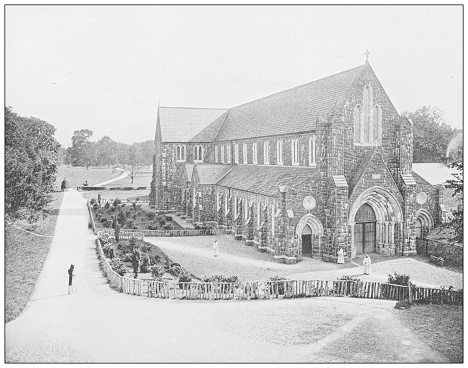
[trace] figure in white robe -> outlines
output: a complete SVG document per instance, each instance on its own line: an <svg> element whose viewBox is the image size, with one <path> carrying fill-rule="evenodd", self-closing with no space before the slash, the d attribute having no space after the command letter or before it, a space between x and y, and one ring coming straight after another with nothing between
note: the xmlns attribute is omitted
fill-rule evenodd
<svg viewBox="0 0 468 368"><path fill-rule="evenodd" d="M218 255L218 244L217 240L215 240L213 245L214 257L217 257Z"/></svg>
<svg viewBox="0 0 468 368"><path fill-rule="evenodd" d="M366 256L363 261L364 273L366 275L370 275L371 271L371 261L370 257L366 254Z"/></svg>
<svg viewBox="0 0 468 368"><path fill-rule="evenodd" d="M337 263L340 264L344 264L344 253L343 248L340 248L340 249L337 254L338 256L338 258Z"/></svg>

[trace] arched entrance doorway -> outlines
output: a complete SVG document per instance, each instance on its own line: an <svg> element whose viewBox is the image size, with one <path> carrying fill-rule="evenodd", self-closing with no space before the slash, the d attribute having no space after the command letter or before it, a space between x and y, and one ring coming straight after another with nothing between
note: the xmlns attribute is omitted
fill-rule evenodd
<svg viewBox="0 0 468 368"><path fill-rule="evenodd" d="M302 232L302 255L307 257L311 257L312 255L312 230L309 225L305 225Z"/></svg>
<svg viewBox="0 0 468 368"><path fill-rule="evenodd" d="M433 222L432 217L428 211L424 209L419 209L416 213L415 227L416 233L416 235L415 233L416 238L425 238L428 234L433 226Z"/></svg>
<svg viewBox="0 0 468 368"><path fill-rule="evenodd" d="M320 221L314 216L310 214L306 214L301 218L296 226L296 230L295 234L301 243L301 254L306 257L311 257L315 256L319 257L321 254L321 238L324 232L323 227Z"/></svg>
<svg viewBox="0 0 468 368"><path fill-rule="evenodd" d="M348 217L349 231L351 243L351 258L355 258L356 254L374 251L381 254L390 255L395 255L401 246L399 240L403 235L403 213L400 204L393 194L387 190L379 186L375 186L365 190L359 195L351 206Z"/></svg>
<svg viewBox="0 0 468 368"><path fill-rule="evenodd" d="M420 219L416 219L415 230L416 234L416 238L423 238L423 230L422 221Z"/></svg>
<svg viewBox="0 0 468 368"><path fill-rule="evenodd" d="M356 254L371 253L375 252L376 244L376 218L375 213L371 206L367 204L363 204L359 209L356 214L355 218L354 233L354 241L356 249Z"/></svg>

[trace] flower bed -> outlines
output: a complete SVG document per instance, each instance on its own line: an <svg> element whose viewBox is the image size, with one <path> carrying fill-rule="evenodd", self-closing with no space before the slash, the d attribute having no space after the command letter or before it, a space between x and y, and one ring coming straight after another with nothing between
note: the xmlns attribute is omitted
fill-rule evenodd
<svg viewBox="0 0 468 368"><path fill-rule="evenodd" d="M178 230L183 231L182 227L172 220L172 215L156 214L156 211L150 208L146 211L142 209L142 205L134 202L130 204L123 203L117 198L112 202L100 203L94 198L89 201L90 215L93 217L91 222L96 230L103 229L115 229L118 223L122 230L133 230L140 231L144 230L157 231L165 231Z"/></svg>

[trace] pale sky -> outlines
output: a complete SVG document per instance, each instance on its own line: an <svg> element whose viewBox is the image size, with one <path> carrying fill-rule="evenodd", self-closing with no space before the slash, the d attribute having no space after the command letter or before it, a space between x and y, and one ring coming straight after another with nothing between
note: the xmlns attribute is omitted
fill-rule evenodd
<svg viewBox="0 0 468 368"><path fill-rule="evenodd" d="M370 51L369 61L398 112L415 110L424 104L439 107L450 125L462 129L462 6L117 6L7 6L5 31L6 105L22 116L34 116L55 125L57 140L66 147L71 145L72 131L87 128L95 132L91 140L97 140L106 134L116 141L128 143L151 140L154 136L158 100L162 106L215 107L229 108L364 64L366 48Z"/></svg>

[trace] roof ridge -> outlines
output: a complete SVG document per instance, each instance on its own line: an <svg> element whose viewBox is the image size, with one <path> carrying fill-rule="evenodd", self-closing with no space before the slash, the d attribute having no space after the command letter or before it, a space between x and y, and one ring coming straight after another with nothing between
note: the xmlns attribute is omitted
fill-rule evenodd
<svg viewBox="0 0 468 368"><path fill-rule="evenodd" d="M206 107L190 107L172 106L160 106L160 108L171 109L197 109L202 110L200 109L207 110L228 110L231 108L224 108Z"/></svg>
<svg viewBox="0 0 468 368"><path fill-rule="evenodd" d="M227 111L223 113L224 117L223 120L219 126L219 127L215 135L213 140L210 142L215 142L218 136L221 129L224 124L229 113L230 109L227 110Z"/></svg>
<svg viewBox="0 0 468 368"><path fill-rule="evenodd" d="M331 114L331 116L334 116L341 105L342 107L344 100L345 102L348 97L348 95L352 87L360 77L368 65L370 68L370 65L367 61L365 64L360 66L362 68L360 72L356 77L352 83L350 84L342 101L341 100L342 103L336 104L336 106ZM353 69L357 69L358 67L357 68L353 68Z"/></svg>
<svg viewBox="0 0 468 368"><path fill-rule="evenodd" d="M283 90L251 101L238 105L228 109L228 111L242 106L262 100L270 98L277 95L288 91L292 91L299 88L318 82L326 79L338 76L338 75L346 73L362 67L366 65L365 64L347 70L330 75L301 85Z"/></svg>

